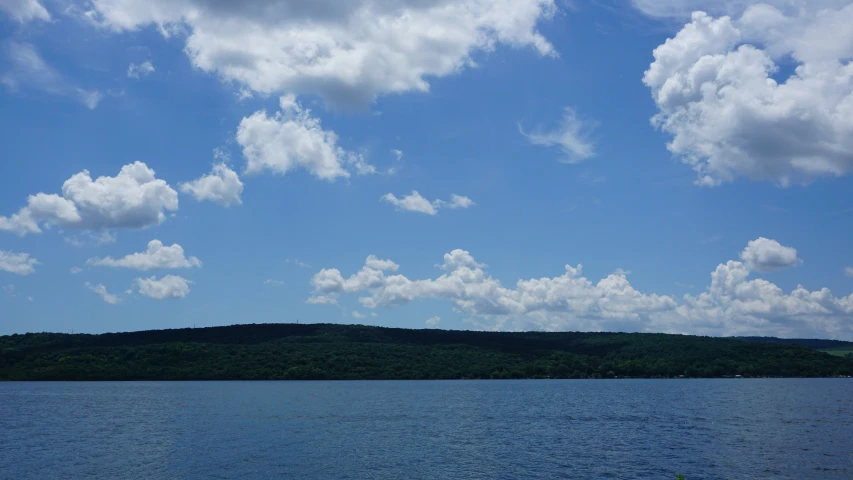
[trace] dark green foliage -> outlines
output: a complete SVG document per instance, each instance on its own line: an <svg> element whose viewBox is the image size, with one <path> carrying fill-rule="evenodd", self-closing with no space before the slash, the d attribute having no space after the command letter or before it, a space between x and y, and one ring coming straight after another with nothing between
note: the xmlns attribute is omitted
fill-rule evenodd
<svg viewBox="0 0 853 480"><path fill-rule="evenodd" d="M0 337L0 380L116 380L145 379L156 380L295 379L395 379L538 378L690 377L759 376L812 377L853 375L853 361L795 345L749 342L732 339L660 334L590 333L514 333L397 329L350 325L307 324L254 324L196 329L177 329L95 335L38 333Z"/></svg>
<svg viewBox="0 0 853 480"><path fill-rule="evenodd" d="M756 337L729 337L741 340L755 342L762 342L779 343L797 345L814 349L830 349L845 348L853 349L853 342L838 340L814 339L797 339L770 337Z"/></svg>

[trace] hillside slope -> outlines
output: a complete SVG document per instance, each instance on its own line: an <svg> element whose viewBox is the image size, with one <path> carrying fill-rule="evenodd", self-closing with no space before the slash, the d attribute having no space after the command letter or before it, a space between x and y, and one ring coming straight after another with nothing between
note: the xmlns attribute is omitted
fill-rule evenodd
<svg viewBox="0 0 853 480"><path fill-rule="evenodd" d="M253 324L191 329L160 330L94 335L40 333L0 337L0 380L95 380L286 379L444 379L467 378L560 378L643 377L798 376L819 377L853 374L853 361L795 345L720 338L659 334L503 332L416 330L349 325L311 324Z"/></svg>

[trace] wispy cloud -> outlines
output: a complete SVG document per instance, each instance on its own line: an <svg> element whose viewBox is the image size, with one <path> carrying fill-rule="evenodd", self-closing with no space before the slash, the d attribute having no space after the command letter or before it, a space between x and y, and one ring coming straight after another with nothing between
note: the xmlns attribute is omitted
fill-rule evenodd
<svg viewBox="0 0 853 480"><path fill-rule="evenodd" d="M287 263L293 264L303 268L311 268L311 265L305 263L298 259L292 259L288 258L284 260Z"/></svg>
<svg viewBox="0 0 853 480"><path fill-rule="evenodd" d="M578 163L596 155L594 143L591 137L592 132L598 127L598 122L582 119L574 108L566 107L561 122L555 128L547 129L540 129L527 133L520 123L518 124L519 131L534 145L559 148L564 154L560 161L564 163Z"/></svg>
<svg viewBox="0 0 853 480"><path fill-rule="evenodd" d="M606 177L602 175L596 175L589 172L584 172L578 175L579 179L585 182L590 184L594 184L603 183L606 179Z"/></svg>
<svg viewBox="0 0 853 480"><path fill-rule="evenodd" d="M265 285L277 286L283 286L285 282L281 280L273 279L266 279L264 282Z"/></svg>
<svg viewBox="0 0 853 480"><path fill-rule="evenodd" d="M720 234L716 234L706 239L701 242L703 244L707 244L716 243L720 241L724 238L724 236Z"/></svg>
<svg viewBox="0 0 853 480"><path fill-rule="evenodd" d="M146 61L140 64L131 63L128 67L127 74L128 78L140 79L151 74L156 70L153 65L150 61Z"/></svg>
<svg viewBox="0 0 853 480"><path fill-rule="evenodd" d="M103 301L109 304L116 305L120 303L120 299L117 295L109 293L106 288L103 284L93 285L87 282L85 284L87 288L101 297Z"/></svg>
<svg viewBox="0 0 853 480"><path fill-rule="evenodd" d="M11 16L21 23L37 19L47 21L51 19L49 12L42 6L38 0L0 0L0 10L4 10Z"/></svg>
<svg viewBox="0 0 853 480"><path fill-rule="evenodd" d="M86 90L71 83L44 61L34 46L28 43L9 42L2 48L11 68L0 76L0 83L4 84L9 91L16 92L24 88L39 90L52 95L62 96L76 100L90 109L94 109L103 97L102 93L96 90Z"/></svg>

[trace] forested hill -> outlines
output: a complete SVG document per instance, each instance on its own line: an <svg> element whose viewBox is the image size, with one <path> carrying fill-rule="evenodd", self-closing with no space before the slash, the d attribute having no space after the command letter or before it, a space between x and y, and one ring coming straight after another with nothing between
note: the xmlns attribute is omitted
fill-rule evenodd
<svg viewBox="0 0 853 480"><path fill-rule="evenodd" d="M796 345L816 349L821 349L842 348L846 347L853 348L853 342L838 340L812 339L783 338L771 337L765 337L747 336L745 337L732 337L730 338L753 342L766 342Z"/></svg>
<svg viewBox="0 0 853 480"><path fill-rule="evenodd" d="M853 360L833 356L800 346L766 342L749 342L736 339L661 334L501 332L417 330L349 325L311 324L256 324L206 328L162 330L94 335L40 333L0 337L0 380L128 380L132 379L169 380L211 379L397 379L650 377L797 376L821 377L853 374Z"/></svg>

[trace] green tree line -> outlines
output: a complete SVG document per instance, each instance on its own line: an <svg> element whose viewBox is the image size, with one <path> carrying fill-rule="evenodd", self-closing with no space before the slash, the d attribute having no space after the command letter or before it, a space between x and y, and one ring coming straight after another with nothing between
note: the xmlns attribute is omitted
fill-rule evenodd
<svg viewBox="0 0 853 480"><path fill-rule="evenodd" d="M399 329L352 325L309 324L254 324L207 328L159 330L94 335L78 334L36 333L0 337L0 380L203 380L342 379L508 379L512 378L717 377L739 376L808 377L850 376L853 372L852 359L829 355L800 345L681 335L628 333L532 332L495 332Z"/></svg>

